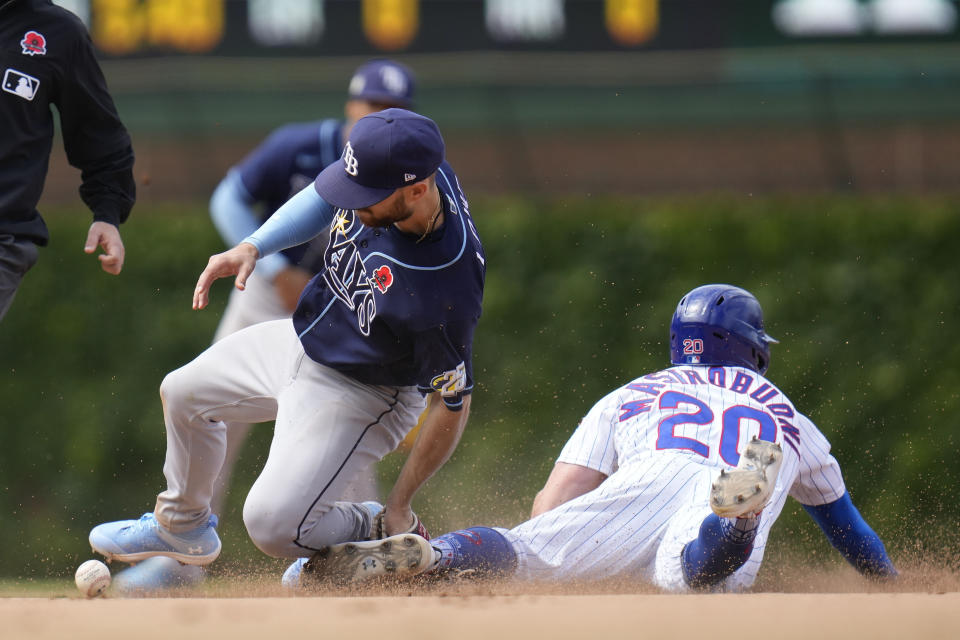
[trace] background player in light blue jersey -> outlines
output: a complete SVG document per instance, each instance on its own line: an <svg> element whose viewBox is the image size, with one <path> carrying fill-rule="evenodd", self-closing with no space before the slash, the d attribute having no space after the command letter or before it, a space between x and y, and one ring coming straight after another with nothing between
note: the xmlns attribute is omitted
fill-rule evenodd
<svg viewBox="0 0 960 640"><path fill-rule="evenodd" d="M313 182L320 171L338 160L354 124L362 117L390 107L412 108L415 95L415 77L408 67L392 60L374 59L357 68L350 80L343 118L330 118L312 122L294 123L278 128L240 163L230 169L215 191L210 202L211 217L227 246L234 246L252 233L288 199ZM258 322L290 317L307 282L322 269L327 237L323 234L304 243L262 258L243 291L233 290L213 341ZM251 425L232 425L228 432L227 458L217 482L213 503L214 512L220 513L233 465ZM377 499L373 468L360 474L348 491L347 497L358 500Z"/></svg>
<svg viewBox="0 0 960 640"><path fill-rule="evenodd" d="M296 561L286 572L283 583L292 587L310 586L311 581L355 582L387 574L413 574L468 569L531 580L610 579L643 580L670 591L707 588L739 591L752 585L762 560L769 533L789 494L800 502L843 556L863 575L883 578L897 575L881 541L853 505L828 441L808 418L797 411L787 397L764 377L769 361L769 344L775 341L764 331L761 306L750 292L728 285L706 285L689 292L679 303L671 324L671 368L641 377L607 395L590 410L563 449L547 483L535 499L532 518L510 530L475 526L428 541L415 535L399 535L384 541L345 543L320 551L310 562Z"/></svg>
<svg viewBox="0 0 960 640"><path fill-rule="evenodd" d="M275 130L238 164L230 168L213 193L210 203L210 215L226 245L232 247L252 233L291 197L313 182L319 172L339 159L353 125L362 117L390 107L411 108L415 94L415 76L408 67L393 60L374 59L358 67L350 79L343 117L287 124ZM290 317L307 282L322 269L327 236L322 234L304 243L284 249L261 260L242 291L234 289L214 336L214 342L255 323ZM155 557L119 573L114 578L114 592L139 592L194 583L204 577L202 567L181 564L169 558ZM222 513L231 475L251 425L237 422L228 428L226 457L216 484L212 505L214 513ZM343 497L353 501L378 499L374 469L360 471Z"/></svg>
<svg viewBox="0 0 960 640"><path fill-rule="evenodd" d="M415 79L410 69L394 61L377 59L360 66L350 80L343 118L332 118L309 122L287 124L273 131L261 144L230 170L217 187L210 201L210 215L228 247L235 246L253 232L288 199L313 182L320 171L339 159L352 127L362 117L390 107L409 109L413 106ZM292 315L305 284L322 268L326 236L319 236L303 244L288 248L261 259L242 296L237 291L232 295L216 335L215 340L256 322Z"/></svg>
<svg viewBox="0 0 960 640"><path fill-rule="evenodd" d="M276 421L269 455L246 500L243 515L250 538L263 552L276 557L309 557L323 547L343 541L414 531L427 534L411 507L416 492L450 457L466 425L473 386L472 341L481 310L485 271L483 249L457 176L444 159L444 142L434 121L404 109L390 109L361 118L354 127L341 158L278 210L261 228L231 250L211 257L197 284L192 305L199 310L208 304L210 286L217 278L235 276L235 287L244 289L260 258L328 232L323 270L310 281L292 318L254 324L215 343L193 361L165 377L161 389L168 442L164 471L168 488L158 495L154 510L139 519L101 524L90 532L91 547L108 558L130 563L165 555L186 564L207 565L219 556L221 545L211 504L216 479L224 462L230 424ZM429 398L429 413L384 504L346 502L339 500L355 475L395 449L416 424Z"/></svg>

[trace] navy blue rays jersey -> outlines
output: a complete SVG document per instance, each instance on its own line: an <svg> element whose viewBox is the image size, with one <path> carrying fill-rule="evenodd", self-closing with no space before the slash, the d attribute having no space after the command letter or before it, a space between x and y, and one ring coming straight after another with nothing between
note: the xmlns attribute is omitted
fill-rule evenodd
<svg viewBox="0 0 960 640"><path fill-rule="evenodd" d="M343 122L334 118L320 121L288 124L277 129L236 167L248 201L262 203L265 220L292 196L314 181L318 173L328 165L339 159L343 146L341 134ZM281 252L293 263L316 274L322 267L322 253L326 240L321 239L286 249Z"/></svg>
<svg viewBox="0 0 960 640"><path fill-rule="evenodd" d="M421 241L417 235L400 231L394 226L373 229L363 225L352 210L338 210L331 224L324 269L307 286L292 320L308 356L364 383L397 386L416 386L423 392L439 391L448 407L457 410L462 403L462 395L473 390L472 345L474 331L480 315L485 275L485 261L482 246L469 212L467 200L451 167L444 162L435 174L444 212L444 225Z"/></svg>

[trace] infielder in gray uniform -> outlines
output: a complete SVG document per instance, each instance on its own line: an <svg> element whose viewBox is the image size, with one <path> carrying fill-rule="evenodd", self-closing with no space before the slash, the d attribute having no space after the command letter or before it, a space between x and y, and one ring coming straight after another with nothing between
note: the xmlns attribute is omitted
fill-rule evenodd
<svg viewBox="0 0 960 640"><path fill-rule="evenodd" d="M210 201L211 218L227 245L234 246L251 234L291 197L313 182L320 171L340 158L352 127L362 117L392 107L410 108L414 97L415 79L407 67L392 60L374 59L357 68L350 80L342 119L331 118L308 122L287 124L274 131L238 164L230 169L218 185ZM247 281L244 290L234 289L213 338L214 343L252 324L291 317L305 284L323 268L327 236L323 234L307 242L273 254L259 261L257 268ZM140 593L192 584L204 579L203 567L182 564L170 558L157 556L115 574L113 581L113 593ZM214 513L221 514L233 469L253 424L236 423L228 425L226 456L216 483L211 507ZM357 474L342 498L354 502L378 499L375 465Z"/></svg>
<svg viewBox="0 0 960 640"><path fill-rule="evenodd" d="M231 168L217 187L210 201L211 217L227 246L234 246L251 234L287 200L313 182L320 171L340 158L352 127L360 118L391 107L412 108L415 80L410 69L393 60L374 59L357 68L350 80L343 118L288 124L278 129L238 164ZM323 268L327 236L323 234L308 242L279 252L261 260L242 291L234 289L213 339L217 341L252 324L290 317L295 310L301 293L309 280ZM220 513L234 463L251 425L232 425L228 430L228 453L214 494L213 509ZM360 475L348 491L348 498L356 501L378 499L374 469Z"/></svg>
<svg viewBox="0 0 960 640"><path fill-rule="evenodd" d="M161 388L167 434L166 489L158 495L154 510L139 519L100 524L89 533L91 548L110 559L133 562L166 555L186 564L207 565L219 556L221 545L211 504L215 480L224 461L229 423L276 421L269 456L244 505L244 523L253 542L268 555L287 558L308 557L325 546L348 540L411 531L426 533L411 507L419 487L450 457L466 424L473 385L472 342L481 307L485 270L483 249L457 176L444 158L444 142L434 121L404 109L389 109L362 118L353 128L342 157L276 212L259 230L231 250L212 257L198 281L193 300L195 310L207 306L211 284L218 278L235 276L234 285L243 290L258 258L328 232L324 269L307 286L292 319L258 323L218 341L190 363L166 376ZM430 407L411 450L383 506L340 501L353 476L395 449L415 424L430 397Z"/></svg>
<svg viewBox="0 0 960 640"><path fill-rule="evenodd" d="M297 561L285 573L284 584L294 587L308 586L312 580L350 582L388 574L412 574L471 569L477 574L494 573L530 580L596 580L614 578L646 581L667 590L703 589L742 590L752 585L762 560L768 536L789 495L800 502L846 559L863 575L883 578L897 575L881 541L854 507L827 439L764 375L770 360L769 345L776 341L764 331L761 306L750 292L728 285L705 285L682 297L671 323L671 368L642 376L608 394L589 411L563 449L546 485L536 498L531 519L510 530L474 526L429 540L413 535L400 535L380 541L340 544L321 551L310 561Z"/></svg>

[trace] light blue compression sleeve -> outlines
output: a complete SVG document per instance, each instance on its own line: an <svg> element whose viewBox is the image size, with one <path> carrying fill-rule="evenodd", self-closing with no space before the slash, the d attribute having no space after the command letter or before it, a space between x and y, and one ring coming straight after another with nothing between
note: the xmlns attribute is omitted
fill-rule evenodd
<svg viewBox="0 0 960 640"><path fill-rule="evenodd" d="M260 225L260 218L252 206L253 200L243 183L239 171L231 169L215 190L210 201L210 212L213 223L228 247L233 247L255 232ZM257 274L272 281L277 273L288 266L289 262L283 254L273 254L258 261Z"/></svg>
<svg viewBox="0 0 960 640"><path fill-rule="evenodd" d="M243 239L257 248L261 258L286 248L298 245L313 239L329 226L335 211L334 207L322 199L311 183L281 206L260 228Z"/></svg>
<svg viewBox="0 0 960 640"><path fill-rule="evenodd" d="M877 534L873 531L853 504L848 492L839 499L823 505L813 506L804 505L804 508L821 529L834 547L842 554L844 558L862 574L871 577L894 577L898 574L887 554L883 543Z"/></svg>
<svg viewBox="0 0 960 640"><path fill-rule="evenodd" d="M214 224L227 246L233 247L255 231L260 225L259 217L253 208L253 201L242 182L239 172L232 169L216 188L210 200L210 213Z"/></svg>

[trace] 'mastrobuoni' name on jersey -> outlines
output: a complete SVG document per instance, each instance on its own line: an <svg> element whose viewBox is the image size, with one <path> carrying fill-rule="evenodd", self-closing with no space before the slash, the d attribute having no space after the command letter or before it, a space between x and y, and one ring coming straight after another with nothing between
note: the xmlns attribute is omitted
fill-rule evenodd
<svg viewBox="0 0 960 640"><path fill-rule="evenodd" d="M624 386L621 391L629 394L629 399L624 399L619 406L619 423L656 409L667 414L657 425L656 449L680 449L690 451L706 458L711 456L709 441L689 435L678 435L679 428L685 425L711 425L719 418L719 457L734 467L739 459L739 446L744 437L741 433L741 423L753 423L757 430L753 435L772 442L778 442L778 427L784 441L800 456L800 430L792 423L797 413L784 394L761 375L741 367L701 366L681 366L646 375ZM709 391L713 388L742 397L742 402L735 403L736 398L712 399ZM715 415L714 406L725 406L720 417Z"/></svg>
<svg viewBox="0 0 960 640"><path fill-rule="evenodd" d="M395 386L417 386L423 392L439 391L448 407L457 408L472 388L472 338L480 315L485 274L485 259L481 243L470 215L467 200L451 167L444 162L435 173L444 213L444 224L425 238L401 231L392 225L384 228L366 228L352 210L337 210L331 225L323 270L309 284L294 315L294 325L309 357L365 383Z"/></svg>

